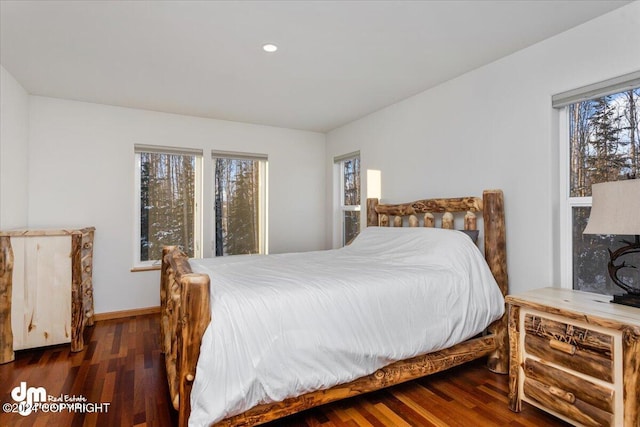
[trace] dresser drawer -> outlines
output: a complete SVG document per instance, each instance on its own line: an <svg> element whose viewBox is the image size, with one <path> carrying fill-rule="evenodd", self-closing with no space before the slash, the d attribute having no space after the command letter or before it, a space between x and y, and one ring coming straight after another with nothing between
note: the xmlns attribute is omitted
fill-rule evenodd
<svg viewBox="0 0 640 427"><path fill-rule="evenodd" d="M613 383L613 337L609 335L573 325L549 319L542 316L527 313L524 320L525 334L524 340L525 352L536 357L601 380Z"/></svg>
<svg viewBox="0 0 640 427"><path fill-rule="evenodd" d="M524 378L523 389L525 396L575 421L588 426L604 426L613 424L615 397L614 390L568 373L542 362L527 358L523 365Z"/></svg>

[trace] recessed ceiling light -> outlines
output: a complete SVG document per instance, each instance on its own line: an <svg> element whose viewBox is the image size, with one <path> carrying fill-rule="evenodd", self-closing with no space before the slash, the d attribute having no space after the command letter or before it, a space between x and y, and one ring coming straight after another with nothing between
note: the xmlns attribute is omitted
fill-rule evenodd
<svg viewBox="0 0 640 427"><path fill-rule="evenodd" d="M278 47L276 45L269 43L268 44L264 44L262 47L265 52L272 53L276 51L277 51Z"/></svg>

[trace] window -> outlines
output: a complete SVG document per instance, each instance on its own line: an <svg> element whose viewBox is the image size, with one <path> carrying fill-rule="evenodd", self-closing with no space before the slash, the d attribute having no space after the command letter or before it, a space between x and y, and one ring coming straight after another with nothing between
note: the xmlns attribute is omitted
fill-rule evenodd
<svg viewBox="0 0 640 427"><path fill-rule="evenodd" d="M564 101L562 112L561 140L566 141L565 157L561 162L566 170L563 186L566 201L563 205L564 214L563 235L563 276L567 286L575 289L606 294L620 293L619 289L610 280L607 269L609 258L608 250L618 248L621 240L633 240L632 236L590 235L582 234L589 218L591 203L591 184L635 177L640 178L640 80L637 75L635 79L628 78L615 82L606 82L595 87L584 88L582 96L576 95L577 89L572 95L578 99ZM639 280L630 276L629 268L619 274L627 280ZM554 107L563 103L554 98Z"/></svg>
<svg viewBox="0 0 640 427"><path fill-rule="evenodd" d="M360 212L361 208L360 203L361 198L360 171L360 157L359 152L357 152L334 158L334 162L339 165L340 175L340 208L341 212L342 246L349 244L359 233L360 227Z"/></svg>
<svg viewBox="0 0 640 427"><path fill-rule="evenodd" d="M215 237L215 256L266 253L266 179L267 155L220 152L213 152L214 170L214 221Z"/></svg>
<svg viewBox="0 0 640 427"><path fill-rule="evenodd" d="M175 148L136 145L136 182L137 194L136 201L137 221L135 247L135 265L139 266L152 265L161 259L162 249L164 245L177 245L190 257L201 257L200 183L202 155L201 151Z"/></svg>

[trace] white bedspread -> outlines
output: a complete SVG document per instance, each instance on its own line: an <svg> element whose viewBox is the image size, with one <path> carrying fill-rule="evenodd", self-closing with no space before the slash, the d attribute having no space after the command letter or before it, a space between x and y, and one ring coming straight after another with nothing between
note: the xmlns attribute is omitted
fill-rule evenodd
<svg viewBox="0 0 640 427"><path fill-rule="evenodd" d="M503 314L504 300L483 256L469 237L459 232L438 229L369 227L348 247L327 251L261 256L252 255L191 260L193 271L209 274L211 280L212 320L204 335L192 393L190 426L203 426L242 412L260 403L274 401L347 382L370 373L392 362L449 347L479 333Z"/></svg>

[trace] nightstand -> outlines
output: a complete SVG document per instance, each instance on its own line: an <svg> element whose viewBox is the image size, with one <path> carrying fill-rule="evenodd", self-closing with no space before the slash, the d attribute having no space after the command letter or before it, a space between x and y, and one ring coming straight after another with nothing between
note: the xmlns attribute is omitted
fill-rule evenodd
<svg viewBox="0 0 640 427"><path fill-rule="evenodd" d="M574 425L593 426L615 426L640 427L640 309L611 303L609 296L556 288L544 288L517 295L508 295L505 300L509 305L510 370L509 404L512 411L519 412L523 400Z"/></svg>

